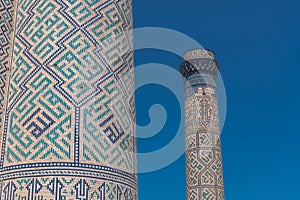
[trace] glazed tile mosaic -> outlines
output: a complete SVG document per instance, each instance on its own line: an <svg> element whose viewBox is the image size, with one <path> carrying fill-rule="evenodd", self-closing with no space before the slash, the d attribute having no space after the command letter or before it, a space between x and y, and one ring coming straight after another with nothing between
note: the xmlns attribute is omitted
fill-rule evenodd
<svg viewBox="0 0 300 200"><path fill-rule="evenodd" d="M6 200L18 199L27 200L78 199L82 200L95 199L137 200L137 193L135 123L135 115L133 89L133 53L130 51L132 40L128 35L118 35L122 32L132 28L132 9L130 0L103 1L96 0L17 0L13 2L1 0L1 50L0 103L2 115L1 140L1 199Z"/></svg>
<svg viewBox="0 0 300 200"><path fill-rule="evenodd" d="M181 65L181 72L185 81L185 125L186 147L186 173L187 195L187 200L224 200L223 172L222 171L222 157L220 143L220 134L218 108L218 104L216 90L216 77L218 73L218 65L214 60L214 56L212 52L201 49L196 49L190 51L185 54L184 61Z"/></svg>

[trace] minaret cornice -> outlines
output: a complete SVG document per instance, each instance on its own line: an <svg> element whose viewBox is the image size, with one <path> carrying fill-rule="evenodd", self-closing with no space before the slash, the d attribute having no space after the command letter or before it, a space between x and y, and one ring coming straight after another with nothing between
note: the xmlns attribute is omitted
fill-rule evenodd
<svg viewBox="0 0 300 200"><path fill-rule="evenodd" d="M180 72L187 80L190 76L199 74L200 75L206 74L207 75L212 75L214 79L216 78L218 74L218 70L219 66L217 62L215 61L213 52L209 50L199 49L195 49L185 53L183 57L184 59L180 66Z"/></svg>

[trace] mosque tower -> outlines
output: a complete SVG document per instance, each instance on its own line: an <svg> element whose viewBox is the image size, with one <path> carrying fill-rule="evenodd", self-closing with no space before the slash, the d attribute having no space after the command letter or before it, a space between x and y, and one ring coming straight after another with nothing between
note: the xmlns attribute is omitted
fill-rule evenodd
<svg viewBox="0 0 300 200"><path fill-rule="evenodd" d="M133 67L132 39L129 34L119 34L132 28L132 4L131 0L17 0L1 0L1 51L0 95L1 123L0 138L1 142L0 155L0 200L22 199L31 200L88 200L92 199L131 200L137 200L136 152L135 129L135 113Z"/></svg>
<svg viewBox="0 0 300 200"><path fill-rule="evenodd" d="M202 49L195 49L185 53L184 60L181 65L180 68L184 81L185 101L185 126L186 148L186 180L187 200L224 200L223 172L222 171L222 157L220 143L220 132L218 110L218 103L216 87L216 79L218 72L218 65L214 58L214 54L210 51Z"/></svg>

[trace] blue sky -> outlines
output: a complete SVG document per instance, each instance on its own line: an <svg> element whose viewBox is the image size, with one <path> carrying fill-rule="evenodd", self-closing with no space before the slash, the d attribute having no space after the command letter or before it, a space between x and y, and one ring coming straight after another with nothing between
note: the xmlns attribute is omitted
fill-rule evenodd
<svg viewBox="0 0 300 200"><path fill-rule="evenodd" d="M298 125L300 121L300 94L299 90L300 56L300 1L294 0L279 1L264 0L243 1L233 0L223 1L219 0L205 1L199 0L171 1L153 0L151 1L134 1L134 24L135 28L152 26L173 29L189 36L196 40L206 48L211 49L216 53L216 58L220 65L220 69L227 92L227 114L226 123L222 133L222 143L226 198L230 200L299 200L300 178L300 137ZM164 104L168 114L167 123L160 133L149 139L138 139L138 152L147 152L159 149L168 143L174 137L179 119L178 102L172 93L165 88L155 85L148 85L136 91L137 122L141 125L149 124L148 108L153 104ZM185 160L183 156L171 165L158 171L139 175L139 198L144 200L185 199ZM181 58L170 53L156 50L139 50L135 55L136 65L154 62L166 64L178 70Z"/></svg>

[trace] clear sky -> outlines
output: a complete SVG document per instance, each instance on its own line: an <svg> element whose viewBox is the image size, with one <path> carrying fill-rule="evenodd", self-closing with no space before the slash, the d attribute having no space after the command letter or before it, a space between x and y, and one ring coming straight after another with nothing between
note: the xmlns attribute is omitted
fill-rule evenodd
<svg viewBox="0 0 300 200"><path fill-rule="evenodd" d="M222 133L222 144L226 199L231 200L298 200L300 188L300 133L298 125L300 124L300 97L299 84L300 62L300 0L254 0L250 1L234 0L212 0L208 1L196 0L159 0L145 1L134 1L134 28L152 26L173 29L189 36L197 41L205 47L214 51L217 59L227 92L227 114L225 126ZM154 104L161 104L165 107L168 117L165 127L154 137L147 139L138 139L138 152L145 152L153 151L161 148L169 143L176 133L180 112L176 98L168 89L155 85L147 85L136 91L137 122L141 125L147 125L150 121L148 114L149 107ZM185 199L185 159L182 155L178 160L169 166L158 171L139 175L139 199L147 200ZM154 62L165 64L178 70L181 58L168 52L153 50L139 50L135 55L136 65Z"/></svg>

